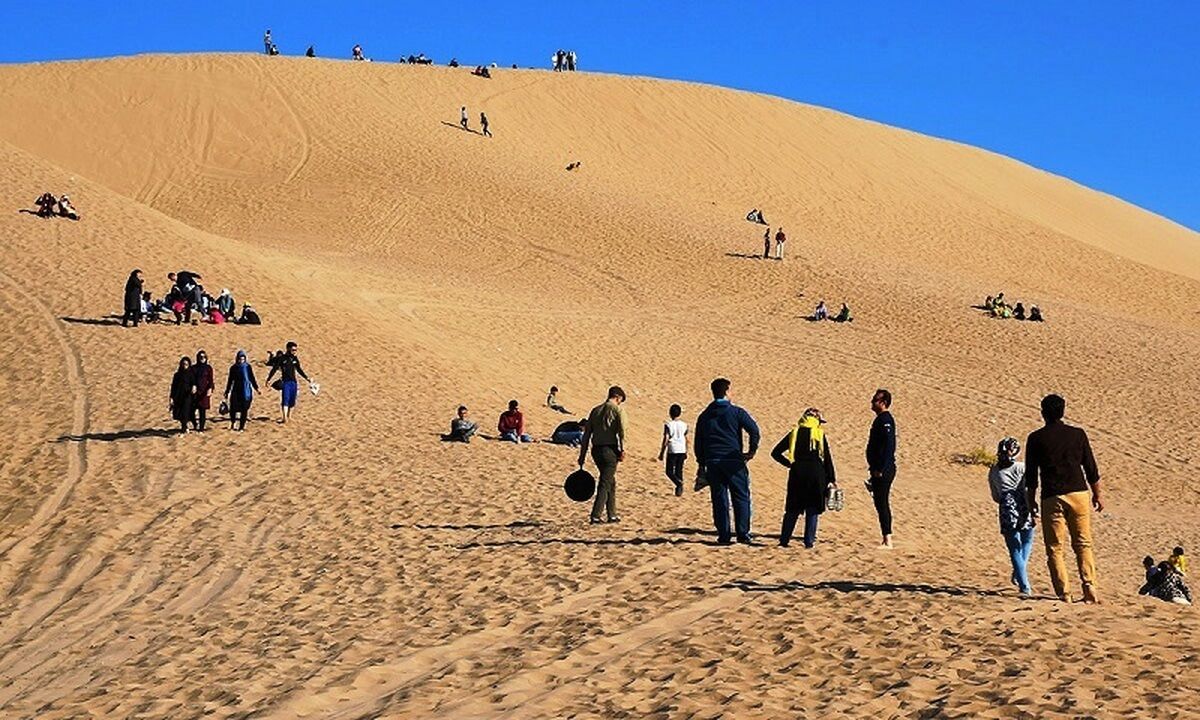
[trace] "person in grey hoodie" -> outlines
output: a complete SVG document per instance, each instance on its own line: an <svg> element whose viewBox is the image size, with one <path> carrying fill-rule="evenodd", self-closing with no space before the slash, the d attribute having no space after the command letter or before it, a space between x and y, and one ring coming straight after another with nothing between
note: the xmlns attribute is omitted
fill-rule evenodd
<svg viewBox="0 0 1200 720"><path fill-rule="evenodd" d="M698 465L697 490L707 483L711 494L713 518L720 545L730 545L735 532L738 543L755 544L750 531L751 515L750 478L747 463L756 453L761 437L760 430L751 415L744 409L731 403L728 397L731 382L724 378L717 378L710 384L714 400L701 414L696 422L693 446ZM735 530L731 533L728 511L732 500ZM747 434L749 441L749 451L743 451L742 432Z"/></svg>

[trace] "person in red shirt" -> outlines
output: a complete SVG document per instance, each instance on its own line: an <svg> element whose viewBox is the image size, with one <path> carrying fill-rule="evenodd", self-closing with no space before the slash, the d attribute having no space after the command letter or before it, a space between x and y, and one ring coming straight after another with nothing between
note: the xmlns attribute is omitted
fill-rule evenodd
<svg viewBox="0 0 1200 720"><path fill-rule="evenodd" d="M533 438L525 432L523 415L520 411L518 401L510 400L508 406L508 410L500 415L498 423L498 429L501 440L516 443L529 443L534 442Z"/></svg>

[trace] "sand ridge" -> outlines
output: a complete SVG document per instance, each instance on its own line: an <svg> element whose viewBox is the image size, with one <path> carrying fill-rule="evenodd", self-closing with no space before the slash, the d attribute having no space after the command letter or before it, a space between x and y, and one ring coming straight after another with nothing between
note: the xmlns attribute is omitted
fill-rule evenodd
<svg viewBox="0 0 1200 720"><path fill-rule="evenodd" d="M499 72L489 81L444 68L198 54L0 68L0 86L15 110L0 111L0 193L15 211L45 189L71 193L85 221L45 221L14 212L0 217L0 374L6 430L0 469L0 708L15 717L513 717L1036 716L1192 714L1186 689L1198 685L1195 613L1135 596L1140 556L1196 542L1195 435L1185 391L1200 380L1200 266L1196 234L1123 203L1001 157L794 103L702 86L580 73ZM724 373L773 445L807 404L823 408L849 507L823 519L819 549L713 548L706 497L674 498L655 456L666 406L680 401L690 423L705 403L708 380ZM1089 429L1107 486L1108 509L1095 521L1105 606L1092 608L1016 599L982 471L952 466L949 456L1036 428L1038 397L1053 389L1069 397L1069 418ZM533 434L545 438L561 416L539 406L552 383L566 406L582 415L614 381L627 389L634 439L618 485L623 524L593 528L560 489L575 452L545 444L445 446L436 441L461 401L490 432L505 400L521 399ZM257 400L248 432L167 435L166 390L177 356L207 349L220 382L238 347L257 361L292 338L323 393L302 399L294 426L278 427L272 393ZM110 319L132 266L161 294L166 272L187 266L259 307L264 326L119 328ZM880 385L895 393L902 452L895 497L899 550L876 554L874 517L861 483L869 396ZM777 533L785 477L763 452L751 465L757 532ZM993 321L968 307L998 289L1046 308L1046 325ZM790 234L786 263L755 260L762 229L741 219L755 205ZM801 319L819 299L852 302L853 325L811 324ZM487 110L495 139L453 128L460 105ZM1049 589L1040 546L1032 559L1035 588Z"/></svg>

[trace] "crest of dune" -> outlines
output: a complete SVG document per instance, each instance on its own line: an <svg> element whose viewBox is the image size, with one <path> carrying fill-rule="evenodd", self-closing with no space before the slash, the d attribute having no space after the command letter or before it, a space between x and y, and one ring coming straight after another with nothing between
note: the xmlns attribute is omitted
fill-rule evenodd
<svg viewBox="0 0 1200 720"><path fill-rule="evenodd" d="M913 716L931 710L985 717L1005 704L1033 715L1151 713L1182 705L1197 684L1195 614L1136 596L1141 556L1197 544L1196 431L1190 395L1200 382L1200 235L1113 197L992 153L785 100L701 85L617 76L499 69L487 80L461 69L279 57L193 54L0 67L0 301L0 714L16 717L559 717L592 715L646 717ZM950 457L1038 427L1038 399L1052 391L1068 398L1068 420L1089 430L1110 506L1094 520L1106 603L1098 609L1016 600L983 469L955 466ZM767 455L807 405L821 407L848 509L824 515L818 551L709 547L707 497L675 498L656 458L666 407L678 401L691 423L720 374L763 427L765 447L751 464L756 532L777 531L786 477ZM466 404L488 435L508 399L520 399L531 432L545 438L562 418L542 404L550 385L578 417L617 382L628 391L632 439L618 478L622 524L594 528L560 490L576 452L549 444L439 443L456 406ZM179 356L207 349L221 390L236 349L248 349L265 390L263 358L293 339L322 394L302 398L293 424L276 425L278 395L266 390L245 433L170 434L166 394ZM166 272L187 268L259 309L263 326L119 327L123 281L136 266L157 298L168 290ZM862 456L875 387L892 390L900 439L896 553L879 555ZM1046 324L993 320L972 307L996 292L1044 309ZM45 190L69 194L84 218L77 223L16 212ZM789 235L785 262L762 261L762 228L743 219L752 207ZM804 321L820 299L854 308L852 325ZM1032 561L1037 589L1049 591L1041 547ZM476 133L486 111L494 138ZM465 104L472 131L457 127Z"/></svg>

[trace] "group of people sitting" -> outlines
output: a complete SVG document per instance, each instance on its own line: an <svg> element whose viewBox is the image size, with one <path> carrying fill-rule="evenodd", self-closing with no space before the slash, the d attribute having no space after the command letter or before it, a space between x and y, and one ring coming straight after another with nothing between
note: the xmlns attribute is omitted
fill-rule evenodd
<svg viewBox="0 0 1200 720"><path fill-rule="evenodd" d="M398 62L410 64L432 65L434 61L422 53L415 55L410 54L406 58L402 56ZM453 60L452 61L451 67L457 67L457 61Z"/></svg>
<svg viewBox="0 0 1200 720"><path fill-rule="evenodd" d="M249 303L244 303L240 317L236 315L236 302L229 289L223 289L216 298L206 292L200 282L202 276L191 271L183 270L167 274L172 287L162 300L153 300L150 291L145 291L140 269L135 269L130 274L125 285L122 326L131 324L136 327L140 322L155 323L160 322L163 311L173 313L176 325L202 321L213 324L233 323L251 325L261 325L261 318ZM194 310L201 316L194 322L192 316Z"/></svg>
<svg viewBox="0 0 1200 720"><path fill-rule="evenodd" d="M987 311L991 317L1001 319L1028 320L1041 323L1044 319L1039 306L1033 305L1027 311L1022 302L1018 302L1013 306L1009 306L1004 297L1004 292L1000 293L994 297L989 295L985 300L983 309Z"/></svg>
<svg viewBox="0 0 1200 720"><path fill-rule="evenodd" d="M33 213L42 218L59 217L65 217L72 220L80 220L80 215L70 202L69 196L65 194L58 199L51 192L45 192L34 201L37 210Z"/></svg>
<svg viewBox="0 0 1200 720"><path fill-rule="evenodd" d="M821 300L817 305L811 319L814 321L819 321L830 320L841 323L854 321L850 309L846 303L842 303L841 307L837 315L831 318L824 300Z"/></svg>
<svg viewBox="0 0 1200 720"><path fill-rule="evenodd" d="M1151 596L1167 602L1184 605L1191 605L1192 597L1184 579L1187 572L1187 558L1182 547L1175 547L1170 558L1157 564L1152 556L1146 556L1143 561L1145 572L1145 583L1139 590L1139 594Z"/></svg>
<svg viewBox="0 0 1200 720"><path fill-rule="evenodd" d="M497 424L498 440L516 443L533 443L539 441L526 432L524 416L517 400L509 400L508 409L500 414ZM442 440L448 442L468 442L478 433L479 425L468 417L468 407L460 405L450 425L450 432L441 436ZM587 419L565 421L556 427L550 438L550 443L578 447L582 440ZM546 407L555 412L570 415L570 411L560 404L557 399L558 388L552 385L546 399Z"/></svg>

